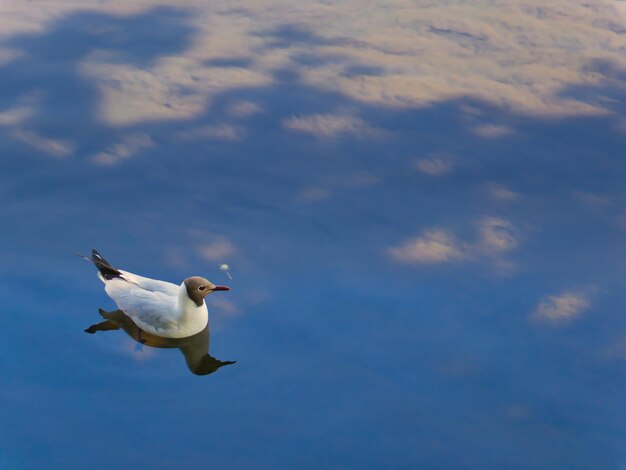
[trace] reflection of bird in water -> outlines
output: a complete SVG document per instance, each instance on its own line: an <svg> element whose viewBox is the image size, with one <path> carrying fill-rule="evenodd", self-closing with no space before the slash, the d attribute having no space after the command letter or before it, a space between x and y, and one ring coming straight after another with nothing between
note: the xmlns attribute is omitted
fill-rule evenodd
<svg viewBox="0 0 626 470"><path fill-rule="evenodd" d="M221 367L235 363L237 361L221 361L209 355L210 334L208 325L201 331L192 336L181 338L166 338L152 334L141 329L121 310L106 312L100 308L99 312L106 321L89 326L85 331L92 334L98 331L105 331L122 329L131 337L142 345L158 348L179 348L184 356L189 370L196 375L206 375L214 372Z"/></svg>
<svg viewBox="0 0 626 470"><path fill-rule="evenodd" d="M92 250L91 258L83 257L95 264L99 271L98 275L105 285L105 291L116 303L118 307L138 326L144 331L160 337L173 338L182 338L192 336L204 330L208 324L208 313L204 298L209 294L216 291L229 291L228 287L215 285L202 277L189 277L178 286L168 282L146 278L112 267L96 250Z"/></svg>

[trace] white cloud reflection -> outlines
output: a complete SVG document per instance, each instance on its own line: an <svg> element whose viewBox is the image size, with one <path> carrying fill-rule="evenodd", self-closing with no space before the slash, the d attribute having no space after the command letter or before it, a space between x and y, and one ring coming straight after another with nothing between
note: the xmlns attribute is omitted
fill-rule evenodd
<svg viewBox="0 0 626 470"><path fill-rule="evenodd" d="M455 239L453 235L445 230L437 229L432 229L425 232L423 235L409 239L400 245L389 249L390 256L396 261L401 263L416 264L426 264L443 263L462 260L468 257L464 244Z"/></svg>
<svg viewBox="0 0 626 470"><path fill-rule="evenodd" d="M225 124L221 124L219 125L209 125L191 128L187 130L179 132L177 135L178 138L185 141L205 140L236 141L242 138L243 134L242 130L231 125Z"/></svg>
<svg viewBox="0 0 626 470"><path fill-rule="evenodd" d="M496 183L487 183L486 188L487 192L490 198L497 201L507 202L511 202L518 201L521 197L521 195L504 185Z"/></svg>
<svg viewBox="0 0 626 470"><path fill-rule="evenodd" d="M484 217L477 222L477 234L475 240L471 241L460 240L450 231L439 228L428 229L421 235L406 240L400 244L388 249L388 253L394 261L406 264L430 264L456 262L490 258L495 268L501 272L507 271L511 272L515 269L510 262L498 257L515 249L519 244L519 237L516 228L507 220L496 217Z"/></svg>
<svg viewBox="0 0 626 470"><path fill-rule="evenodd" d="M22 105L5 110L0 112L0 126L13 126L21 123L32 115L33 111L32 107L28 106Z"/></svg>
<svg viewBox="0 0 626 470"><path fill-rule="evenodd" d="M148 68L122 63L107 50L93 50L80 67L85 78L94 82L100 94L99 118L112 125L126 125L146 121L190 118L209 108L212 96L230 88L271 84L273 70L280 68L297 69L303 82L320 88L340 92L360 101L395 107L417 106L461 96L473 96L497 104L542 114L572 114L605 112L600 103L588 104L559 93L565 84L592 84L601 82L603 76L584 67L593 59L611 60L618 66L626 66L624 35L615 33L626 24L619 2L597 0L579 4L566 0L556 0L539 6L527 0L461 2L444 0L438 2L397 0L381 4L356 2L293 3L283 9L275 0L233 1L227 5L189 0L148 2L113 0L105 3L89 3L70 0L33 4L19 0L6 0L1 6L0 39L23 33L43 32L57 19L73 12L91 10L123 17L163 5L190 11L189 27L196 29L194 39L187 49L174 56L164 57ZM318 135L333 135L356 127L344 119L329 124L314 118L295 118L293 129L312 130ZM504 125L488 124L476 128L476 132L486 137L498 137L509 131ZM255 58L238 66L210 62L223 57ZM4 50L2 57L9 61L22 52L14 48ZM304 52L321 60L305 63L294 60ZM241 108L234 113L249 114L257 110Z"/></svg>
<svg viewBox="0 0 626 470"><path fill-rule="evenodd" d="M481 220L479 224L479 230L480 238L476 249L489 253L494 254L511 250L517 247L519 242L516 229L510 222L501 218L493 217L488 217Z"/></svg>
<svg viewBox="0 0 626 470"><path fill-rule="evenodd" d="M534 319L556 323L560 323L570 321L581 315L591 305L587 295L581 292L575 292L571 291L562 293L558 295L551 295L544 298L536 308L533 317Z"/></svg>
<svg viewBox="0 0 626 470"><path fill-rule="evenodd" d="M313 114L315 115L295 116L288 118L283 121L283 125L290 130L311 134L317 137L326 138L332 138L344 135L368 136L371 137L382 135L382 131L373 128L363 120L354 116L326 114Z"/></svg>
<svg viewBox="0 0 626 470"><path fill-rule="evenodd" d="M205 260L215 262L222 262L229 256L233 255L236 250L234 244L225 238L219 238L209 243L202 245L198 248L199 253Z"/></svg>
<svg viewBox="0 0 626 470"><path fill-rule="evenodd" d="M473 128L473 131L475 134L485 138L494 139L504 137L510 135L513 131L512 129L506 126L491 124L483 124L485 125L480 125Z"/></svg>
<svg viewBox="0 0 626 470"><path fill-rule="evenodd" d="M148 134L140 133L125 135L121 142L114 144L105 150L94 155L91 160L100 165L112 165L134 156L138 153L154 146L154 143L152 139Z"/></svg>
<svg viewBox="0 0 626 470"><path fill-rule="evenodd" d="M240 101L233 104L229 107L228 112L231 115L239 118L243 118L251 116L263 112L263 108L259 105L255 103L248 101Z"/></svg>
<svg viewBox="0 0 626 470"><path fill-rule="evenodd" d="M40 134L34 131L18 129L15 129L9 134L14 138L53 157L68 157L74 153L74 145L66 140L48 137Z"/></svg>
<svg viewBox="0 0 626 470"><path fill-rule="evenodd" d="M418 159L415 163L415 168L421 172L430 176L442 176L452 172L454 168L454 165L450 159L446 157L432 157L430 158L424 158Z"/></svg>

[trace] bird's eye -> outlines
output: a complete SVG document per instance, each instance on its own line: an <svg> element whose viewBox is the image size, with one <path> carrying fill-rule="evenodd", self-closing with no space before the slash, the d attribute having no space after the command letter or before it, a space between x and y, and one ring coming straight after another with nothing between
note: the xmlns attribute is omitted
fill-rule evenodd
<svg viewBox="0 0 626 470"><path fill-rule="evenodd" d="M199 285L198 290L203 291L206 289L206 286L200 286Z"/></svg>

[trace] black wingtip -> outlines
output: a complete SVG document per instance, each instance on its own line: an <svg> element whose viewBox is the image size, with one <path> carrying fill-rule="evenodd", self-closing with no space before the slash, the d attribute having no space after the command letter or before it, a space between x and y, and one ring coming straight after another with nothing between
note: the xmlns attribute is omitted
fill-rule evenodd
<svg viewBox="0 0 626 470"><path fill-rule="evenodd" d="M104 279L109 280L117 277L121 277L121 273L116 269L112 267L110 263L99 254L97 250L92 249L91 253L92 255L91 260L96 266L104 278Z"/></svg>

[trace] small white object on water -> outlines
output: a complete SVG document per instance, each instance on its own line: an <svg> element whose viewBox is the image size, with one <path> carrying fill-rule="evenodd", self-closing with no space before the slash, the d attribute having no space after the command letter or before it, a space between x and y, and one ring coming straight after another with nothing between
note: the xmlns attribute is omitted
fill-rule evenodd
<svg viewBox="0 0 626 470"><path fill-rule="evenodd" d="M224 271L231 280L232 280L232 277L230 273L229 274L229 269L230 269L228 264L221 264L220 266L220 270Z"/></svg>

